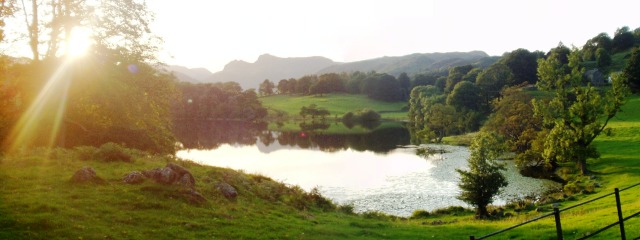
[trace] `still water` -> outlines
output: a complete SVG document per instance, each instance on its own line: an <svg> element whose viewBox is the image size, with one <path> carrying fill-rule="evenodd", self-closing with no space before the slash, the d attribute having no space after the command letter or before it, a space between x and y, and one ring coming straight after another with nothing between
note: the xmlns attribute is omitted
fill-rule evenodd
<svg viewBox="0 0 640 240"><path fill-rule="evenodd" d="M445 152L422 157L416 154L417 146L409 144L408 130L399 127L392 129L381 129L367 134L347 135L338 135L298 132L276 132L259 129L253 137L243 136L240 141L229 140L215 143L211 148L196 144L176 153L179 157L208 165L229 168L264 175L285 183L299 186L306 190L317 187L323 195L340 204L353 204L356 212L377 211L400 216L409 216L415 210L421 209L428 210L451 206L468 206L456 198L460 191L457 185L459 176L455 168L466 168L469 152L467 147L439 145L428 146ZM550 181L521 177L511 162L506 162L508 170L504 172L510 184L494 202L502 205L510 198L538 193L556 184ZM212 140L205 140L209 145Z"/></svg>

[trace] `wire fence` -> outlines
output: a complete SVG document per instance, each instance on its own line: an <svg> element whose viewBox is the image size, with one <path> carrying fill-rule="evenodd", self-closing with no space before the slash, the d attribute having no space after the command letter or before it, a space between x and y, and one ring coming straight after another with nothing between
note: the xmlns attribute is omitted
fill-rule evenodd
<svg viewBox="0 0 640 240"><path fill-rule="evenodd" d="M561 240L564 239L562 228L560 213L604 198L615 194L618 221L610 224L589 234L577 239L587 239L593 237L602 232L615 226L619 226L621 240L627 240L624 226L624 222L636 216L640 215L640 211L632 214L626 217L623 217L622 208L620 198L620 192L627 190L634 187L640 186L640 182L622 189L615 188L614 192L571 206L561 209L554 207L553 212L545 214L516 225L491 233L480 237L470 236L470 240L477 240L484 239L504 233L521 226L552 216L554 217L557 239ZM640 236L633 238L633 240L640 239Z"/></svg>

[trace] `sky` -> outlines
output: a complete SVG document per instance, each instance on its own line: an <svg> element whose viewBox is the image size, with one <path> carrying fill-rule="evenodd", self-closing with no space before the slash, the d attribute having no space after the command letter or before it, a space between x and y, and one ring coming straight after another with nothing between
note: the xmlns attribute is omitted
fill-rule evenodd
<svg viewBox="0 0 640 240"><path fill-rule="evenodd" d="M637 14L640 2L635 0L481 0L244 0L147 0L149 10L155 13L156 18L151 30L165 41L158 56L162 62L194 68L203 67L213 72L222 70L227 63L234 60L255 62L260 55L268 53L279 57L297 57L324 56L338 62L349 62L387 56L400 56L415 53L423 53L482 50L494 57L519 48L547 51L562 41L565 45L581 47L589 39L604 31L612 37L617 28L628 25L632 30L640 26L640 18ZM27 49L25 44L5 44L5 51L21 47Z"/></svg>
<svg viewBox="0 0 640 240"><path fill-rule="evenodd" d="M589 0L522 0L518 1L498 0L324 0L277 0L261 1L239 0L183 0L181 1L148 1L149 8L156 13L156 20L152 30L165 40L164 48L160 55L164 62L193 68L204 67L213 72L222 70L225 64L233 60L255 62L259 55L268 53L280 57L324 56L338 62L355 61L385 56L399 56L418 53L483 50L490 55L499 55L520 48L547 51L562 41L565 45L581 47L589 39L602 32L607 32L612 38L617 27L629 26L632 30L640 26L640 19L637 14L640 2L632 0L593 1Z"/></svg>

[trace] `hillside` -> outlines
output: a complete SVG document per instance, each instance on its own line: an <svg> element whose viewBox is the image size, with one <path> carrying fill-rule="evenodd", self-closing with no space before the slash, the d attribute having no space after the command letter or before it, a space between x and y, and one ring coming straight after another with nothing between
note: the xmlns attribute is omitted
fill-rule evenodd
<svg viewBox="0 0 640 240"><path fill-rule="evenodd" d="M410 75L417 73L440 69L446 69L450 67L470 64L482 67L486 67L497 61L499 57L491 57L484 52L480 51L474 51L470 52L429 53L417 53L405 56L389 57L384 57L354 62L337 64L321 70L319 73L344 72L351 72L358 71L365 72L374 71L382 73L387 73L396 76L404 72Z"/></svg>
<svg viewBox="0 0 640 240"><path fill-rule="evenodd" d="M480 67L487 67L496 62L499 58L490 56L480 50L470 52L428 53L417 53L405 56L385 57L353 62L338 63L324 57L312 57L282 58L267 54L261 55L254 63L238 60L229 62L223 70L209 75L192 75L193 70L182 67L172 66L173 70L181 81L224 82L232 81L240 83L242 89L257 88L266 78L275 83L282 79L299 78L306 75L328 73L353 72L357 71L366 72L372 71L397 75L404 72L410 75L428 71L469 64Z"/></svg>
<svg viewBox="0 0 640 240"><path fill-rule="evenodd" d="M267 54L259 56L256 62L252 63L238 60L228 63L223 70L215 73L204 81L209 82L225 82L232 81L240 83L241 87L244 89L252 88L257 89L260 83L266 79L276 83L281 79L298 78L309 74L313 74L331 65L336 64L332 60L322 57L309 57L287 58L282 58Z"/></svg>
<svg viewBox="0 0 640 240"><path fill-rule="evenodd" d="M204 68L189 68L181 66L174 65L166 66L166 70L173 73L179 80L184 82L199 83L203 82L212 76L212 73L208 70Z"/></svg>

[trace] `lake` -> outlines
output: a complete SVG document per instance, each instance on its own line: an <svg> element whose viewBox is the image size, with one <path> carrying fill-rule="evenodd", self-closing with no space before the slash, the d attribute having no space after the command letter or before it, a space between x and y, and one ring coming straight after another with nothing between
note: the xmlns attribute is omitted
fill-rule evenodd
<svg viewBox="0 0 640 240"><path fill-rule="evenodd" d="M207 165L229 168L262 175L292 185L297 185L308 191L315 187L319 189L322 195L340 204L352 204L356 212L377 211L400 216L410 216L413 211L420 209L431 210L451 206L469 206L456 198L460 191L457 185L459 176L455 168L466 168L469 152L467 147L440 145L411 145L410 132L399 124L395 127L385 127L358 134L332 134L319 132L297 131L284 132L267 130L265 125L259 125L244 123L213 122L205 124L193 124L188 127L181 127L176 135L181 139L186 149L178 152L176 156ZM558 184L551 181L531 178L521 176L511 161L505 161L507 169L504 173L510 185L493 202L500 205L517 196L534 195ZM443 153L421 156L415 153L420 146L443 150Z"/></svg>

